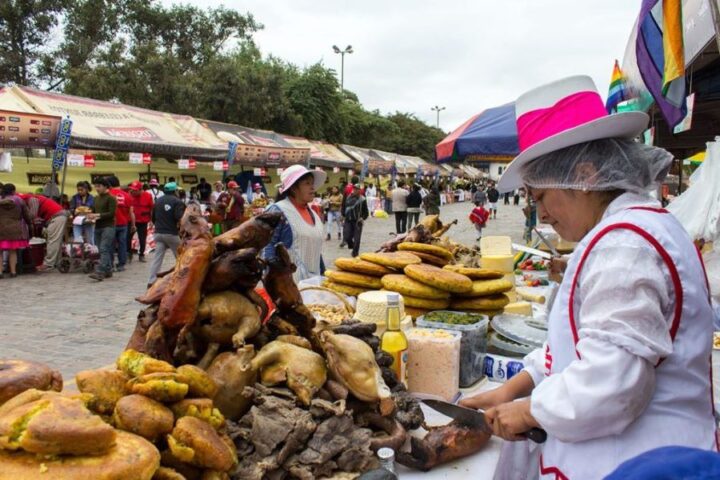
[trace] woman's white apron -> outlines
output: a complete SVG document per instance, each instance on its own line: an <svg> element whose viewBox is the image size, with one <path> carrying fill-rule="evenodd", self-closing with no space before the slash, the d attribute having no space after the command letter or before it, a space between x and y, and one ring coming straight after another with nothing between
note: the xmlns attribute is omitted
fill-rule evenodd
<svg viewBox="0 0 720 480"><path fill-rule="evenodd" d="M302 217L296 208L288 198L274 204L280 208L291 227L293 236L292 245L289 249L290 256L297 269L293 276L296 282L321 274L320 269L321 258L324 236L324 227L322 221L313 210L309 209L314 220L314 225L308 224Z"/></svg>
<svg viewBox="0 0 720 480"><path fill-rule="evenodd" d="M678 445L707 449L717 449L711 383L712 312L704 269L699 253L675 218L664 210L638 207L621 211L603 220L578 245L568 264L564 279L550 313L548 338L545 356L546 376L562 372L569 364L580 357L576 347L581 319L576 316L580 309L578 283L586 258L593 248L607 233L621 229L634 232L652 245L663 259L675 289L676 308L673 321L669 328L673 343L673 353L656 364L656 385L654 394L645 411L621 434L567 444L549 434L540 458L540 479L583 480L602 479L624 461L659 446Z"/></svg>

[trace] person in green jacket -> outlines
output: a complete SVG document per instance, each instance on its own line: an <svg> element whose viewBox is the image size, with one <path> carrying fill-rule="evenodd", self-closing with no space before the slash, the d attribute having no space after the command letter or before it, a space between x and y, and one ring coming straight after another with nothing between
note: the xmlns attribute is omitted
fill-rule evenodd
<svg viewBox="0 0 720 480"><path fill-rule="evenodd" d="M115 214L117 206L117 201L115 197L109 193L110 183L106 178L98 178L94 184L97 194L95 198L95 212L88 215L88 219L95 222L95 244L98 246L100 254L100 261L96 268L96 271L89 275L93 279L101 281L112 276L112 264L115 236Z"/></svg>

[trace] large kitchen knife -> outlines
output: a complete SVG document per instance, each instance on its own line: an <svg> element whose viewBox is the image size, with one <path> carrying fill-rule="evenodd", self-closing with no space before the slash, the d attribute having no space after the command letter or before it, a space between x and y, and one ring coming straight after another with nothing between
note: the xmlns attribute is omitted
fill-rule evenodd
<svg viewBox="0 0 720 480"><path fill-rule="evenodd" d="M443 414L456 420L463 425L479 428L489 433L493 432L487 423L483 411L468 408L442 401L429 399L425 399L421 401L431 408ZM522 435L536 443L544 443L547 438L547 434L544 430L537 428L533 428Z"/></svg>
<svg viewBox="0 0 720 480"><path fill-rule="evenodd" d="M543 244L545 244L553 255L556 257L561 257L561 256L555 247L541 232L537 227L534 227L534 230L539 237Z"/></svg>
<svg viewBox="0 0 720 480"><path fill-rule="evenodd" d="M541 250L525 246L519 244L513 243L512 248L516 250L538 256L542 258L548 259L548 260L553 258L552 254Z"/></svg>

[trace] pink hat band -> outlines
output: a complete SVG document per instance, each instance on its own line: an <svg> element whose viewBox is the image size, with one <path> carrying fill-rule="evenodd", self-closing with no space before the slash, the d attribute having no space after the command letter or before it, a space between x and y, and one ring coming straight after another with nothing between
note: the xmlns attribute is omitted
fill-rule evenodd
<svg viewBox="0 0 720 480"><path fill-rule="evenodd" d="M608 115L600 95L593 91L583 91L568 96L560 100L551 107L529 111L517 117L518 141L521 152L550 137Z"/></svg>

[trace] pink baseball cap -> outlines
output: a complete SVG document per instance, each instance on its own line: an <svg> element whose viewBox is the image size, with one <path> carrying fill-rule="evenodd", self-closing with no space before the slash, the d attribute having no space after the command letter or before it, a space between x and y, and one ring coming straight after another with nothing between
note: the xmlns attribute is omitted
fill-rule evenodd
<svg viewBox="0 0 720 480"><path fill-rule="evenodd" d="M239 186L237 182L233 181L229 181L227 184L227 188L238 188Z"/></svg>
<svg viewBox="0 0 720 480"><path fill-rule="evenodd" d="M159 184L158 180L154 178L153 178L149 181L149 185L152 186L158 186Z"/></svg>
<svg viewBox="0 0 720 480"><path fill-rule="evenodd" d="M649 117L646 113L637 111L626 112L609 115L593 81L589 76L573 76L556 81L531 90L518 98L515 105L519 147L521 152L506 168L497 186L499 192L507 192L523 186L521 172L524 165L541 156L567 147L590 141L608 138L635 138L647 128Z"/></svg>
<svg viewBox="0 0 720 480"><path fill-rule="evenodd" d="M259 183L255 183L253 186L253 190L255 190L262 189L262 185Z"/></svg>
<svg viewBox="0 0 720 480"><path fill-rule="evenodd" d="M326 172L317 170L310 170L302 165L293 165L283 170L280 176L281 183L279 187L280 194L281 193L287 192L300 178L309 173L313 175L314 179L314 188L317 190L323 185L327 177Z"/></svg>

